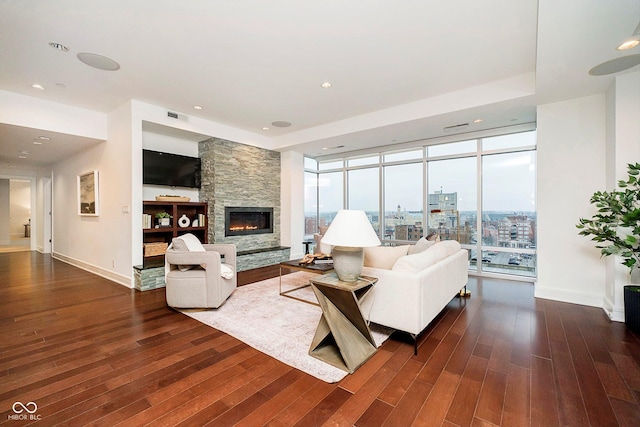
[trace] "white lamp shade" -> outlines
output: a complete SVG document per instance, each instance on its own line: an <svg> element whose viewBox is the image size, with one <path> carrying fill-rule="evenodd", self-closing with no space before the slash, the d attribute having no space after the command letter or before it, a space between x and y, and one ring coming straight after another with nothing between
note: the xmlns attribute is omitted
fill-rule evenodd
<svg viewBox="0 0 640 427"><path fill-rule="evenodd" d="M340 210L328 228L321 241L323 243L335 246L350 247L370 247L379 246L381 243L376 233L363 210Z"/></svg>

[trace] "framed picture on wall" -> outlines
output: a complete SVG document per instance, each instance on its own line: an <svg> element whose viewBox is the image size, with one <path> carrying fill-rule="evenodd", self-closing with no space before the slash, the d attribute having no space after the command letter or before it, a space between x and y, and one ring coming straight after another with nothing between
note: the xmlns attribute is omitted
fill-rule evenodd
<svg viewBox="0 0 640 427"><path fill-rule="evenodd" d="M78 196L78 214L82 216L99 216L99 188L98 171L94 170L77 176Z"/></svg>

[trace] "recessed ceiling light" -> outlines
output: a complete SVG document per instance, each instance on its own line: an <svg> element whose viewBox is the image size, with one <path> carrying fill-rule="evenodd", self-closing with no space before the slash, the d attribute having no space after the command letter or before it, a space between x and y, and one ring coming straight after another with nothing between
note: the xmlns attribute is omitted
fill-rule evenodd
<svg viewBox="0 0 640 427"><path fill-rule="evenodd" d="M193 108L197 110L202 110L203 108L202 106L198 105L194 105Z"/></svg>
<svg viewBox="0 0 640 427"><path fill-rule="evenodd" d="M262 130L266 130L265 131L270 129L271 128L264 126L266 127L262 127Z"/></svg>
<svg viewBox="0 0 640 427"><path fill-rule="evenodd" d="M332 84L329 82L325 82L321 84L321 87L327 89L332 87Z"/></svg>
<svg viewBox="0 0 640 427"><path fill-rule="evenodd" d="M22 159L26 159L27 157L23 155L20 155L19 158Z"/></svg>
<svg viewBox="0 0 640 427"><path fill-rule="evenodd" d="M619 45L616 49L620 51L624 50L628 50L633 48L639 45L640 44L640 40L629 40Z"/></svg>
<svg viewBox="0 0 640 427"><path fill-rule="evenodd" d="M272 125L278 127L287 127L291 126L291 123L286 121L276 121L272 122Z"/></svg>
<svg viewBox="0 0 640 427"><path fill-rule="evenodd" d="M35 141L34 139L33 144L38 145L42 145L43 143L43 142L36 140Z"/></svg>
<svg viewBox="0 0 640 427"><path fill-rule="evenodd" d="M23 155L28 155L29 153L28 151L24 150L19 153Z"/></svg>
<svg viewBox="0 0 640 427"><path fill-rule="evenodd" d="M115 71L120 69L120 65L112 59L105 56L93 53L82 52L77 54L77 58L82 62L92 67L103 70L108 71Z"/></svg>
<svg viewBox="0 0 640 427"><path fill-rule="evenodd" d="M39 139L48 141L52 138L45 136L39 136Z"/></svg>
<svg viewBox="0 0 640 427"><path fill-rule="evenodd" d="M483 120L481 119L477 119L473 121L474 123L478 124L483 122Z"/></svg>
<svg viewBox="0 0 640 427"><path fill-rule="evenodd" d="M32 84L32 88L40 90L45 90L45 89L42 85L38 84Z"/></svg>
<svg viewBox="0 0 640 427"><path fill-rule="evenodd" d="M67 47L59 43L51 42L48 44L53 48L63 52L68 52L69 50Z"/></svg>

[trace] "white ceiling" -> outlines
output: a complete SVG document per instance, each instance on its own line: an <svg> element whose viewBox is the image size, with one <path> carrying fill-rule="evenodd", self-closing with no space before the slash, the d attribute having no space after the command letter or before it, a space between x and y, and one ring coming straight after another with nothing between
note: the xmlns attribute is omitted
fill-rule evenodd
<svg viewBox="0 0 640 427"><path fill-rule="evenodd" d="M588 75L589 69L604 61L640 52L617 52L614 47L631 36L640 20L640 0L482 0L434 1L330 0L320 1L270 0L221 1L117 0L102 1L68 0L41 2L0 0L0 89L106 113L133 99L249 131L270 139L274 149L294 148L315 156L447 135L444 127L469 122L466 132L535 121L536 105L603 92L611 84L614 75L595 77ZM33 144L26 159L16 159L39 132L2 124L0 128L0 164L41 167L97 142L56 134L56 150L38 152ZM104 71L89 67L75 57L85 51L110 57L122 66L118 71ZM50 41L68 46L68 53L51 48ZM293 124L285 129L270 125L275 121L287 121ZM30 85L39 83L47 90L37 91ZM326 80L334 85L327 90L320 86Z"/></svg>

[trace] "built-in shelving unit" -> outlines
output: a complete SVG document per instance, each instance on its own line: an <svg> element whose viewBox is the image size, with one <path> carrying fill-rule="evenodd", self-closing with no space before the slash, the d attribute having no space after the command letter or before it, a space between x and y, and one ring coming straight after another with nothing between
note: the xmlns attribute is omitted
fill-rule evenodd
<svg viewBox="0 0 640 427"><path fill-rule="evenodd" d="M145 245L156 243L163 243L170 244L172 239L183 234L188 233L194 234L203 243L208 243L208 234L207 203L203 202L178 202L156 201L143 201L143 215L149 215L151 219L150 223L144 224L144 217L143 220L143 267L146 268L156 267L164 265L164 253L154 253L154 251L145 251ZM159 226L155 215L161 212L166 212L172 217L169 226ZM198 220L197 226L193 226L194 220ZM186 216L186 220L180 220Z"/></svg>

